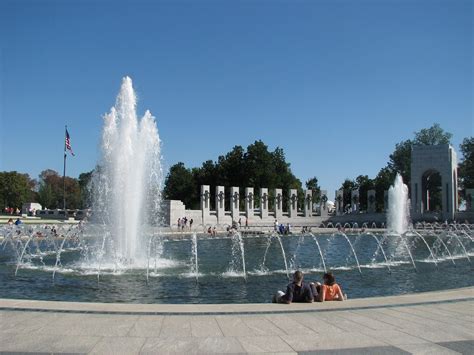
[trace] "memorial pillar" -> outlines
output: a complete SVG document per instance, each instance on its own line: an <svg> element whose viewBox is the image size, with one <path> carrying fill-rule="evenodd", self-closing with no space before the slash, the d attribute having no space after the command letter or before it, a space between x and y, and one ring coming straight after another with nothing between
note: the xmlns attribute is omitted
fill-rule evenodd
<svg viewBox="0 0 474 355"><path fill-rule="evenodd" d="M210 186L208 185L201 185L200 206L200 207L202 214L202 219L204 225L208 220L210 215Z"/></svg>
<svg viewBox="0 0 474 355"><path fill-rule="evenodd" d="M276 219L280 219L282 217L283 211L282 212L283 206L283 198L282 189L275 189L275 217Z"/></svg>
<svg viewBox="0 0 474 355"><path fill-rule="evenodd" d="M294 218L297 217L297 189L290 189L289 192L289 216L290 218Z"/></svg>
<svg viewBox="0 0 474 355"><path fill-rule="evenodd" d="M218 223L221 223L223 218L225 215L225 188L222 186L217 186L216 189L216 200L215 202L217 219Z"/></svg>
<svg viewBox="0 0 474 355"><path fill-rule="evenodd" d="M260 206L261 216L262 220L268 217L268 188L261 188L260 191L260 197L261 201Z"/></svg>
<svg viewBox="0 0 474 355"><path fill-rule="evenodd" d="M355 189L351 190L351 212L354 213L359 213L360 202L359 193L359 189Z"/></svg>
<svg viewBox="0 0 474 355"><path fill-rule="evenodd" d="M231 214L233 222L237 222L240 217L240 209L239 211L240 204L239 187L231 187L231 199L230 203L231 209Z"/></svg>
<svg viewBox="0 0 474 355"><path fill-rule="evenodd" d="M320 213L321 217L326 217L328 216L328 212L327 201L328 201L327 194L327 190L321 190L320 207Z"/></svg>
<svg viewBox="0 0 474 355"><path fill-rule="evenodd" d="M249 220L254 217L254 188L252 187L246 187L245 190L245 198L246 204L245 202L246 210L246 215Z"/></svg>
<svg viewBox="0 0 474 355"><path fill-rule="evenodd" d="M306 217L311 217L312 215L312 207L313 203L312 196L312 190L305 190L305 196L304 215Z"/></svg>

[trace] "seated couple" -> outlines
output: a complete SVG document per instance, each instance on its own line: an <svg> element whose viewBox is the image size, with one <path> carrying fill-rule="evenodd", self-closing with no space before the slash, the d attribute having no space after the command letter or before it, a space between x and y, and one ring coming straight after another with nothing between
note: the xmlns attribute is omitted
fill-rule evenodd
<svg viewBox="0 0 474 355"><path fill-rule="evenodd" d="M287 287L286 293L279 291L273 296L272 303L284 303L289 304L292 302L303 302L310 303L314 301L320 302L337 300L338 301L344 301L344 296L340 287L335 281L335 279L332 273L325 273L323 277L323 284L317 283L305 283L303 280L303 273L300 271L296 271L293 276L293 281Z"/></svg>

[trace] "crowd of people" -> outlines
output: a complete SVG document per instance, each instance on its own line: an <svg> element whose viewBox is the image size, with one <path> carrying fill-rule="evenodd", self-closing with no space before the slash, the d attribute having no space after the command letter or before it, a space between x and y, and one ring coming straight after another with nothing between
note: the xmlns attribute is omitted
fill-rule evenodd
<svg viewBox="0 0 474 355"><path fill-rule="evenodd" d="M21 210L17 207L17 208L7 206L3 209L3 213L9 215L19 215L21 214Z"/></svg>
<svg viewBox="0 0 474 355"><path fill-rule="evenodd" d="M178 230L182 230L183 231L186 229L188 229L188 220L186 216L182 218L178 218L177 222ZM193 229L192 228L193 222L194 222L192 218L189 221L189 230Z"/></svg>
<svg viewBox="0 0 474 355"><path fill-rule="evenodd" d="M287 223L286 225L282 223L279 223L277 219L275 219L274 226L274 231L280 234L285 235L291 234L292 232L290 223Z"/></svg>
<svg viewBox="0 0 474 355"><path fill-rule="evenodd" d="M293 281L287 285L286 292L279 291L273 296L272 303L282 303L289 304L293 302L308 303L330 301L343 301L347 299L347 295L343 294L341 287L336 283L334 275L330 272L324 273L322 282L324 283L314 282L305 283L303 273L300 271L296 271L293 275Z"/></svg>

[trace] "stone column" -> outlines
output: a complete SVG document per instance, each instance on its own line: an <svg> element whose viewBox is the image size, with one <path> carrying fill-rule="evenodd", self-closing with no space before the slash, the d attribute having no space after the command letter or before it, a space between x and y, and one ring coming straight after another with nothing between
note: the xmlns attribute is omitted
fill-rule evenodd
<svg viewBox="0 0 474 355"><path fill-rule="evenodd" d="M245 202L246 210L246 215L249 220L254 217L254 188L252 187L246 187L245 190L245 198L246 204Z"/></svg>
<svg viewBox="0 0 474 355"><path fill-rule="evenodd" d="M359 189L354 189L352 190L351 191L351 209L352 213L359 213L360 207Z"/></svg>
<svg viewBox="0 0 474 355"><path fill-rule="evenodd" d="M466 211L469 212L474 212L474 189L466 189L465 195L466 201Z"/></svg>
<svg viewBox="0 0 474 355"><path fill-rule="evenodd" d="M344 211L344 206L343 191L341 188L340 190L336 190L335 195L336 193L336 200L335 198L336 208L336 215L343 215Z"/></svg>
<svg viewBox="0 0 474 355"><path fill-rule="evenodd" d="M389 207L388 190L385 190L384 193L384 212L387 212Z"/></svg>
<svg viewBox="0 0 474 355"><path fill-rule="evenodd" d="M232 220L236 222L237 222L240 217L240 212L239 210L240 204L239 187L231 187L231 202L230 200L231 212Z"/></svg>
<svg viewBox="0 0 474 355"><path fill-rule="evenodd" d="M283 198L282 189L275 189L275 218L278 219L282 217L283 209Z"/></svg>
<svg viewBox="0 0 474 355"><path fill-rule="evenodd" d="M260 199L261 201L260 206L261 216L262 220L268 217L268 198L269 200L268 192L268 188L261 188L260 191Z"/></svg>
<svg viewBox="0 0 474 355"><path fill-rule="evenodd" d="M367 193L367 212L370 213L375 213L376 209L376 191L374 190L368 190Z"/></svg>
<svg viewBox="0 0 474 355"><path fill-rule="evenodd" d="M305 190L305 196L304 215L306 217L311 217L313 208L312 209L313 204L312 197L312 190Z"/></svg>
<svg viewBox="0 0 474 355"><path fill-rule="evenodd" d="M210 214L210 195L211 197L210 190L210 186L208 185L201 185L200 206L200 208L202 212L202 217L203 223L204 225L209 218Z"/></svg>
<svg viewBox="0 0 474 355"><path fill-rule="evenodd" d="M292 218L298 217L297 216L297 189L290 189L289 192L289 217Z"/></svg>
<svg viewBox="0 0 474 355"><path fill-rule="evenodd" d="M216 208L216 212L218 223L220 223L222 218L225 216L225 188L222 186L217 186L216 189L216 200L215 204Z"/></svg>
<svg viewBox="0 0 474 355"><path fill-rule="evenodd" d="M328 201L327 194L327 190L321 190L320 205L320 213L321 217L327 217L328 213L327 202Z"/></svg>

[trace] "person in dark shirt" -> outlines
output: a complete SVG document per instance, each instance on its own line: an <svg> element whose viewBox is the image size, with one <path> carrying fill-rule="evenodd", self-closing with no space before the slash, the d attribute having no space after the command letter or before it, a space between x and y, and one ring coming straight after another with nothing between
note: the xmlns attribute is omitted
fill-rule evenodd
<svg viewBox="0 0 474 355"><path fill-rule="evenodd" d="M274 301L277 303L284 303L289 304L293 302L304 302L309 303L313 302L313 294L310 285L303 281L303 273L300 271L296 271L293 276L293 282L289 283L286 290L286 293L284 294L279 290L279 294L274 297Z"/></svg>

